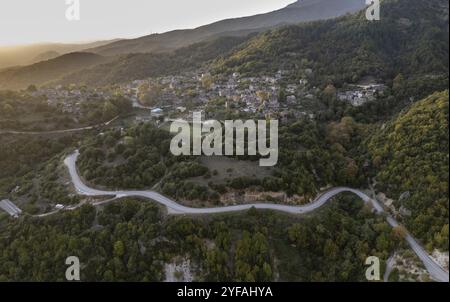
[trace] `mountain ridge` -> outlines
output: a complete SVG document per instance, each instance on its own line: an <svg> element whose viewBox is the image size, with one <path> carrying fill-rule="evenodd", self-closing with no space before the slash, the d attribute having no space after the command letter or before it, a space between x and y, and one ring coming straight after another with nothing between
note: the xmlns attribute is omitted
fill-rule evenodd
<svg viewBox="0 0 450 302"><path fill-rule="evenodd" d="M174 74L188 65L192 68L198 67L198 63L207 64L210 70L217 73L236 72L249 75L264 74L272 74L283 68L296 70L303 66L314 70L310 80L317 85L330 81L338 85L352 83L365 76L370 75L390 81L400 72L407 76L417 74L421 76L437 72L442 73L448 71L448 31L443 25L448 23L446 17L434 18L435 14L443 9L439 7L443 0L434 0L425 2L417 0L384 1L387 10L381 21L375 23L366 20L364 12L329 20L312 22L307 24L291 25L240 38L228 38L228 45L219 51L214 48L224 44L225 37L192 45L169 53L128 55L106 65L94 67L89 70L66 76L62 84L79 83L90 85L97 83L102 85L113 84L147 77ZM408 26L402 25L398 18L412 20ZM201 49L202 56L196 55L196 48ZM409 6L410 2L417 3L417 7ZM424 12L426 17L416 18ZM302 65L306 59L308 67ZM173 62L178 62L175 67Z"/></svg>
<svg viewBox="0 0 450 302"><path fill-rule="evenodd" d="M44 58L40 56L46 53L56 52L61 55L73 52L77 52L86 51L86 49L93 48L118 41L120 39L114 39L110 40L82 43L67 43L69 44L61 43L43 43L27 45L9 46L0 47L0 70L3 69L13 67L25 66L37 63L43 59L47 59L51 57Z"/></svg>
<svg viewBox="0 0 450 302"><path fill-rule="evenodd" d="M0 89L18 89L25 88L29 85L41 85L47 82L63 76L66 74L108 61L108 59L97 54L82 52L73 52L49 60L43 61L23 67L16 67L8 68L1 72L0 73Z"/></svg>
<svg viewBox="0 0 450 302"><path fill-rule="evenodd" d="M365 0L300 0L281 9L266 13L244 17L227 19L205 25L192 29L185 29L170 31L165 33L149 35L134 39L123 40L86 50L103 55L113 55L129 53L161 52L176 49L209 39L226 35L233 36L242 36L254 32L260 32L267 29L287 24L292 24L332 18L355 12L365 7Z"/></svg>

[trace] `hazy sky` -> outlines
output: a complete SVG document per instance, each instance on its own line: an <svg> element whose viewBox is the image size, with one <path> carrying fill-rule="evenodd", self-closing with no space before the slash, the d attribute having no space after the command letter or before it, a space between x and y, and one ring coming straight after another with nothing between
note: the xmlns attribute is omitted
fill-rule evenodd
<svg viewBox="0 0 450 302"><path fill-rule="evenodd" d="M296 1L294 0L80 0L80 21L67 21L66 16L66 0L0 0L0 46L44 42L77 42L116 38L136 37L152 33L163 32L174 29L191 28L227 18L251 15L270 11L281 8Z"/></svg>

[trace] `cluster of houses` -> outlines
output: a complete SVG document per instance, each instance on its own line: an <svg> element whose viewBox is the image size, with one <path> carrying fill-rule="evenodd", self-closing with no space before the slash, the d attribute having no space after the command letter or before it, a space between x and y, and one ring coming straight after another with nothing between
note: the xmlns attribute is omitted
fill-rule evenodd
<svg viewBox="0 0 450 302"><path fill-rule="evenodd" d="M211 100L222 98L226 100L224 106L226 110L232 104L244 112L261 114L267 116L278 116L289 109L292 113L302 98L313 99L314 95L306 88L308 83L307 79L303 79L295 83L284 84L282 88L281 81L288 72L279 70L274 76L244 77L237 72L230 75L214 76L207 72L189 72L174 76L169 76L136 80L121 86L121 93L132 101L134 107L151 110L151 115L158 116L167 112L177 112L184 115L192 111L202 111ZM143 105L140 99L142 92L142 88L156 87L160 90L157 104L151 107ZM280 101L280 92L283 88L284 99ZM298 116L310 115L305 112L297 112ZM185 107L191 103L189 110Z"/></svg>
<svg viewBox="0 0 450 302"><path fill-rule="evenodd" d="M337 96L339 100L348 102L352 105L356 107L361 106L368 102L376 100L378 96L383 94L387 87L383 84L379 84L373 83L375 84L359 85L351 85L346 89L339 91Z"/></svg>
<svg viewBox="0 0 450 302"><path fill-rule="evenodd" d="M58 106L65 112L73 114L80 114L83 102L110 99L114 93L118 93L129 99L134 107L147 110L148 115L140 115L136 117L136 121L145 121L170 115L179 117L187 116L194 111L203 111L211 100L224 99L224 109L233 108L245 112L262 116L276 117L281 119L307 117L313 119L315 115L304 108L303 104L309 101L313 102L321 90L308 84L308 75L312 73L312 69L307 69L302 72L305 76L301 79L294 82L289 81L290 71L281 70L270 76L262 76L248 77L235 73L228 75L211 75L208 71L202 70L174 75L132 81L112 89L66 87L42 88L33 93L45 96L49 105ZM375 99L385 91L386 85L371 82L355 85L349 85L337 92L337 99L348 102L354 106L360 106ZM156 102L152 102L152 106L145 105L142 98L146 90L157 89Z"/></svg>
<svg viewBox="0 0 450 302"><path fill-rule="evenodd" d="M87 102L103 100L111 98L112 93L107 90L72 87L65 87L58 85L59 86L48 88L41 88L32 94L35 96L45 97L49 106L53 106L61 108L63 112L72 114L77 115L81 113L81 107L84 102Z"/></svg>

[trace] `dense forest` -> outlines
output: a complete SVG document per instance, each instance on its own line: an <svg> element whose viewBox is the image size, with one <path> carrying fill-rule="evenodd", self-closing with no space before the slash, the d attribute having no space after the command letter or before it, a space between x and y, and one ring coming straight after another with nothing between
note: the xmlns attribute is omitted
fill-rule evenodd
<svg viewBox="0 0 450 302"><path fill-rule="evenodd" d="M357 123L350 117L344 117L340 122L318 123L305 118L280 129L279 140L280 158L273 177L265 180L265 189L286 192L290 195L296 194L304 197L306 201L315 198L323 187L344 185L353 186L359 186L365 182L360 176L362 167L359 167L352 151L360 142L362 131Z"/></svg>
<svg viewBox="0 0 450 302"><path fill-rule="evenodd" d="M168 132L159 129L150 124L146 124L129 128L123 132L119 129L110 130L94 138L90 138L80 150L81 155L78 162L78 166L82 174L88 181L92 181L96 184L110 187L123 188L133 188L140 189L154 185L165 173L166 167L172 164L169 150L170 140L170 136ZM170 162L165 163L165 157Z"/></svg>
<svg viewBox="0 0 450 302"><path fill-rule="evenodd" d="M426 243L429 249L436 248L448 250L449 246L449 199L448 195L449 173L449 131L448 127L449 115L449 100L448 91L436 93L418 102L406 109L397 118L385 125L369 140L368 145L374 170L378 172L376 176L378 190L385 193L396 200L395 205L398 209L403 208L407 214L403 217L408 228Z"/></svg>
<svg viewBox="0 0 450 302"><path fill-rule="evenodd" d="M83 281L161 281L165 279L164 264L178 257L185 257L191 260L195 280L216 281L234 280L239 281L348 281L365 280L365 259L369 256L377 256L384 261L400 243L399 239L381 217L376 217L361 201L349 196L344 196L317 214L307 218L300 219L283 214L253 210L235 215L220 215L207 218L183 217L166 217L155 204L130 199L108 205L101 209L85 206L75 211L44 218L25 217L17 221L3 222L3 234L0 238L0 280L29 281L62 281L65 277L65 258L76 254L82 264L81 277Z"/></svg>

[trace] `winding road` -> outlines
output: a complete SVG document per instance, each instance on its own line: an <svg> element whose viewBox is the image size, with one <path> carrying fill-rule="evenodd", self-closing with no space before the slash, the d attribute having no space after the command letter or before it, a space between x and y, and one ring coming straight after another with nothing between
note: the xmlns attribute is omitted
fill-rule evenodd
<svg viewBox="0 0 450 302"><path fill-rule="evenodd" d="M335 196L341 193L346 192L352 193L358 196L366 203L370 203L378 214L384 213L390 226L395 227L400 225L393 217L386 213L380 203L359 190L343 187L334 188L327 191L318 196L312 203L301 206L293 206L264 203L249 204L232 206L208 208L193 208L184 206L171 199L153 191L104 191L91 188L84 184L79 175L76 166L76 162L80 152L77 150L65 158L64 162L68 169L70 176L75 188L79 194L89 196L114 196L115 198L132 197L140 197L153 200L167 207L169 214L208 214L234 212L246 210L253 208L260 209L266 209L284 212L292 214L304 214L312 212L323 206ZM449 282L449 273L435 262L416 240L407 232L405 238L407 242L423 263L432 278L437 281L444 282ZM93 205L95 206L103 204L105 202L99 202Z"/></svg>

